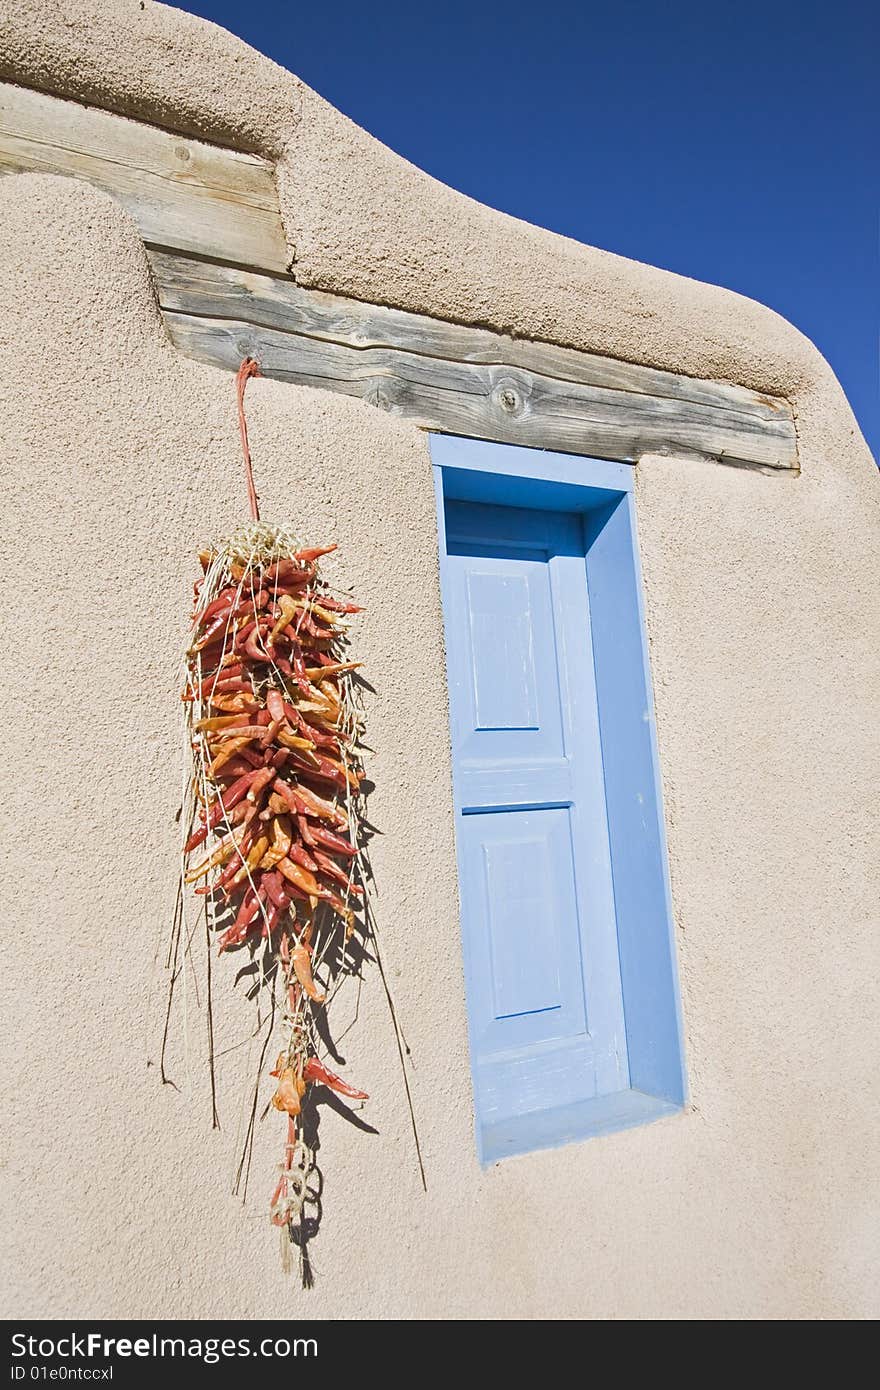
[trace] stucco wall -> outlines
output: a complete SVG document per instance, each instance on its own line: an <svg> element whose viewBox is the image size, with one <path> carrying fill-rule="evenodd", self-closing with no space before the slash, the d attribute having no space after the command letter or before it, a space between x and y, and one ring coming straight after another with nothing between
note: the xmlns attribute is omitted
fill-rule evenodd
<svg viewBox="0 0 880 1390"><path fill-rule="evenodd" d="M219 1133L210 1132L203 1000L190 973L169 1067L181 1091L160 1087L156 1065L163 1013L161 953L173 902L180 772L177 673L197 544L241 516L244 496L230 378L179 357L165 339L136 229L112 200L75 182L24 175L0 184L0 394L4 442L6 794L2 805L9 1059L3 1072L6 1302L10 1315L78 1316L689 1317L856 1317L876 1314L876 1207L876 852L877 741L871 718L878 686L877 479L840 389L820 356L787 324L746 300L530 230L448 192L379 147L289 77L221 32L155 5L94 4L10 8L4 48L6 74L255 149L259 127L288 172L282 195L302 281L789 393L797 407L803 473L792 478L658 457L638 465L638 510L665 792L692 1102L685 1114L649 1127L478 1170L465 1036L432 489L425 436L362 403L260 380L248 391L251 436L264 513L341 546L335 572L367 602L356 643L376 688L369 710L380 943L414 1061L412 1083L430 1190L421 1192L388 1011L374 971L344 1045L350 1072L371 1094L365 1135L324 1111L319 1158L326 1182L314 1291L283 1278L265 1210L280 1139L274 1118L259 1125L247 1205L229 1197L252 1057L240 1046L221 1059ZM222 1049L246 1037L253 1012L225 960L213 973ZM246 71L266 122L231 109L229 66ZM406 189L406 212L383 227L369 209ZM328 198L334 178L350 191L347 207Z"/></svg>

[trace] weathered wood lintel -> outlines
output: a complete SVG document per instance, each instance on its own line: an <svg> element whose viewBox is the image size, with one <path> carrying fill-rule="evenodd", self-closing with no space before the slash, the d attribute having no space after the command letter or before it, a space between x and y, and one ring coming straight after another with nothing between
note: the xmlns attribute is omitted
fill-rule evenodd
<svg viewBox="0 0 880 1390"><path fill-rule="evenodd" d="M39 172L80 177L114 195L134 218L145 242L284 273L289 261L272 166L265 160L177 135L145 123L27 89L0 83L0 173Z"/></svg>
<svg viewBox="0 0 880 1390"><path fill-rule="evenodd" d="M151 254L160 303L173 341L187 355L233 370L247 354L258 358L265 376L356 396L432 430L633 462L646 453L673 453L781 469L797 467L795 431L789 404L732 384L693 379L556 346L520 340L411 313L303 289L288 280L157 252Z"/></svg>
<svg viewBox="0 0 880 1390"><path fill-rule="evenodd" d="M183 137L147 124L9 84L0 84L0 173L42 170L82 178L116 196L134 218L151 258L161 309L173 341L184 353L232 370L247 353L259 358L265 375L358 397L433 430L631 462L648 453L682 454L772 469L797 469L797 446L790 404L732 384L691 378L544 343L533 342L391 308L302 289L286 275L288 256L272 166L264 160Z"/></svg>

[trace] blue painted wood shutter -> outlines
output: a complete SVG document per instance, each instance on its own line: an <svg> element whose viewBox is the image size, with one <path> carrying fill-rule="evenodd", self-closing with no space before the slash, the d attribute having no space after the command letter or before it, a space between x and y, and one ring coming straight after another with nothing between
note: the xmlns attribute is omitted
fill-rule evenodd
<svg viewBox="0 0 880 1390"><path fill-rule="evenodd" d="M464 954L479 1145L484 1160L650 1118L682 1102L680 1050L674 1095L645 1094L633 1086L627 1030L645 1042L626 1014L606 774L597 661L592 628L587 557L598 532L595 513L616 493L514 476L489 471L514 456L538 459L545 474L552 455L438 437L431 448L438 466L442 567ZM620 620L634 617L640 702L646 689L640 614L621 589ZM668 949L668 916L661 842L660 915ZM678 1049L677 1002L673 975L671 1001L660 980L664 1012L671 1010ZM643 951L636 956L636 980L656 948L650 931Z"/></svg>

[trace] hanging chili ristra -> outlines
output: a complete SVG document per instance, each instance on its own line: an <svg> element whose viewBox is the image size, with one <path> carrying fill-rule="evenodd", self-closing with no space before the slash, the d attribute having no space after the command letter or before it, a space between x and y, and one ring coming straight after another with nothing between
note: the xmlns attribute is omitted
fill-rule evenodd
<svg viewBox="0 0 880 1390"><path fill-rule="evenodd" d="M271 1105L288 1116L284 1157L270 1205L271 1220L292 1241L302 1210L311 1158L296 1125L308 1086L319 1083L353 1100L368 1097L327 1069L319 1058L314 1010L326 1004L332 953L357 929L355 911L364 890L358 880L358 795L363 774L359 750L360 721L351 682L358 663L346 660L346 618L361 609L333 592L321 576L319 562L337 546L303 547L285 530L260 524L243 413L244 383L257 369L246 361L238 375L239 412L253 523L199 554L203 575L196 585L192 637L186 656L183 698L193 767L187 810L182 880L207 900L210 929L219 952L263 946L270 958L266 976L275 988L286 1040L271 1075L278 1081Z"/></svg>

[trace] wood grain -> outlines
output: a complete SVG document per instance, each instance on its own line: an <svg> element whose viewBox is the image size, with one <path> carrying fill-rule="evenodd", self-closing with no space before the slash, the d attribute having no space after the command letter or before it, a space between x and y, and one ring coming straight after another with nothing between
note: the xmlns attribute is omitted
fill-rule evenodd
<svg viewBox="0 0 880 1390"><path fill-rule="evenodd" d="M245 354L259 357L265 375L348 394L442 432L629 461L649 452L684 454L781 469L797 468L796 435L789 403L732 384L694 379L551 345L526 341L380 306L301 289L289 280L155 252L151 257L161 306L174 343L190 356L234 370Z"/></svg>
<svg viewBox="0 0 880 1390"><path fill-rule="evenodd" d="M286 271L289 255L284 236L272 166L264 160L173 134L150 125L9 84L0 84L0 173L41 172L81 177L118 198L135 220L145 243L277 271Z"/></svg>

